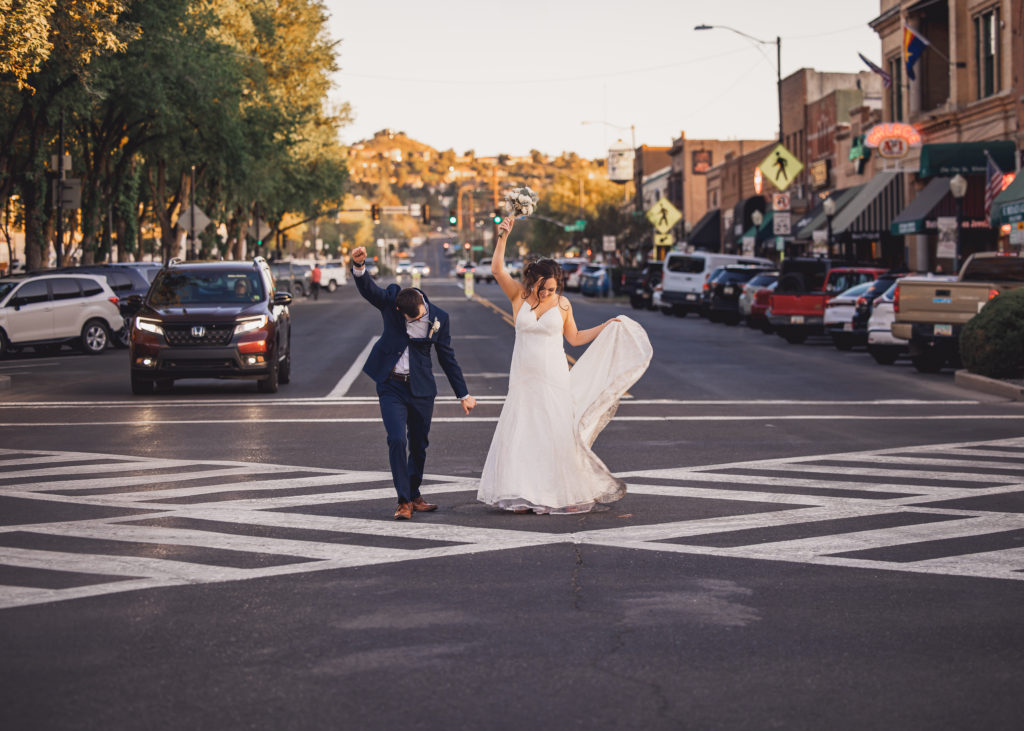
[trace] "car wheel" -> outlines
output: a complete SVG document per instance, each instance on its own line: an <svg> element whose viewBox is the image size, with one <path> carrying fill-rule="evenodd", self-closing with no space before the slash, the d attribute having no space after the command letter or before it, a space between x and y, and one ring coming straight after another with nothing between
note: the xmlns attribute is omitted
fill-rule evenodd
<svg viewBox="0 0 1024 731"><path fill-rule="evenodd" d="M881 365L890 365L894 364L897 358L897 353L889 350L873 349L869 351L876 362Z"/></svg>
<svg viewBox="0 0 1024 731"><path fill-rule="evenodd" d="M834 335L832 338L834 346L841 351L850 351L853 347L853 341L846 337L841 335Z"/></svg>
<svg viewBox="0 0 1024 731"><path fill-rule="evenodd" d="M289 342L287 354L280 364L278 376L279 382L282 384L288 384L290 381L291 359L290 352L290 342Z"/></svg>
<svg viewBox="0 0 1024 731"><path fill-rule="evenodd" d="M331 293L335 292L337 288L337 283L333 280L327 284L327 290L330 294Z"/></svg>
<svg viewBox="0 0 1024 731"><path fill-rule="evenodd" d="M116 348L123 349L129 347L131 336L131 329L129 321L126 320L123 326L114 334L113 341Z"/></svg>
<svg viewBox="0 0 1024 731"><path fill-rule="evenodd" d="M935 373L940 371L945 361L943 357L931 352L926 352L912 357L912 363L917 371L923 373Z"/></svg>
<svg viewBox="0 0 1024 731"><path fill-rule="evenodd" d="M7 338L6 334L0 329L0 358L2 358L12 351L9 340Z"/></svg>
<svg viewBox="0 0 1024 731"><path fill-rule="evenodd" d="M87 322L83 327L80 340L80 346L85 353L95 355L103 352L111 342L111 337L107 325L96 319Z"/></svg>
<svg viewBox="0 0 1024 731"><path fill-rule="evenodd" d="M132 374L131 377L131 390L134 395L147 395L152 394L154 387L154 383L152 379L142 377Z"/></svg>
<svg viewBox="0 0 1024 731"><path fill-rule="evenodd" d="M258 391L265 393L277 393L279 385L279 365L275 352L275 356L272 360L270 368L270 372L265 378L258 381Z"/></svg>
<svg viewBox="0 0 1024 731"><path fill-rule="evenodd" d="M169 392L173 387L174 383L174 379L168 378L155 379L154 385L156 391L164 393Z"/></svg>
<svg viewBox="0 0 1024 731"><path fill-rule="evenodd" d="M725 318L724 322L728 325L733 326L737 326L741 319L737 316L730 316Z"/></svg>
<svg viewBox="0 0 1024 731"><path fill-rule="evenodd" d="M790 344L800 344L806 341L807 337L807 333L799 331L790 331L788 332L782 332L778 333Z"/></svg>
<svg viewBox="0 0 1024 731"><path fill-rule="evenodd" d="M674 313L672 308L668 308L662 307L661 310L662 314L668 316L672 316Z"/></svg>
<svg viewBox="0 0 1024 731"><path fill-rule="evenodd" d="M685 308L677 305L673 306L671 311L675 316L680 318L684 317L688 314L688 310Z"/></svg>

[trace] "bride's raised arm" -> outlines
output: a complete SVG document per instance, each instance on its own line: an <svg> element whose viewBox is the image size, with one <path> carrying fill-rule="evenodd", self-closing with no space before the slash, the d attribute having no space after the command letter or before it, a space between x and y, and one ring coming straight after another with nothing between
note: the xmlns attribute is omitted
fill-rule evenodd
<svg viewBox="0 0 1024 731"><path fill-rule="evenodd" d="M565 296L560 296L558 306L563 310L563 334L566 341L573 346L581 346L589 343L595 339L610 322L618 321L618 318L613 318L595 327L582 331L578 330L574 318L570 301Z"/></svg>
<svg viewBox="0 0 1024 731"><path fill-rule="evenodd" d="M514 222L514 217L508 216L502 220L498 227L498 235L491 262L491 271L502 290L511 302L515 303L517 298L521 298L522 288L520 284L508 274L504 267L506 243Z"/></svg>

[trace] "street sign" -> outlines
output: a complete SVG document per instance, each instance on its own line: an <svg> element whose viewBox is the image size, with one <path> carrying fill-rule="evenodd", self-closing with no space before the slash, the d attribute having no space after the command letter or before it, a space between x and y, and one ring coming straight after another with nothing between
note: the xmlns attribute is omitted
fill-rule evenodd
<svg viewBox="0 0 1024 731"><path fill-rule="evenodd" d="M773 234L777 236L785 236L791 234L791 211L776 211L773 215Z"/></svg>
<svg viewBox="0 0 1024 731"><path fill-rule="evenodd" d="M81 207L81 179L67 178L65 180L53 180L53 204L57 207L57 196L60 195L60 204L63 209L76 209Z"/></svg>
<svg viewBox="0 0 1024 731"><path fill-rule="evenodd" d="M586 220L578 220L571 224L566 224L564 227L564 231L569 232L581 232L585 230L586 224Z"/></svg>
<svg viewBox="0 0 1024 731"><path fill-rule="evenodd" d="M192 214L193 206L186 205L179 214L176 224L184 230L188 231L192 230ZM203 230L211 223L211 219L197 206L195 206L195 225L194 227L197 232ZM269 225L263 229L264 233L269 232Z"/></svg>
<svg viewBox="0 0 1024 731"><path fill-rule="evenodd" d="M381 206L382 213L389 215L403 215L409 213L409 206Z"/></svg>
<svg viewBox="0 0 1024 731"><path fill-rule="evenodd" d="M604 235L602 239L603 247L603 252L614 252L617 247L617 241L615 235Z"/></svg>
<svg viewBox="0 0 1024 731"><path fill-rule="evenodd" d="M246 233L259 240L270 234L271 228L267 222L257 218L254 222L247 227ZM198 221L198 214L197 216L197 223Z"/></svg>
<svg viewBox="0 0 1024 731"><path fill-rule="evenodd" d="M758 167L769 181L780 191L785 191L805 166L782 144L777 144Z"/></svg>
<svg viewBox="0 0 1024 731"><path fill-rule="evenodd" d="M663 234L671 230L682 217L681 213L671 202L664 198L662 198L646 211L646 216L652 224L657 232Z"/></svg>
<svg viewBox="0 0 1024 731"><path fill-rule="evenodd" d="M790 202L790 197L788 193L777 192L772 195L773 211L789 211L791 207Z"/></svg>
<svg viewBox="0 0 1024 731"><path fill-rule="evenodd" d="M655 247L670 247L674 245L674 235L670 232L665 233L657 233L654 237L654 243Z"/></svg>
<svg viewBox="0 0 1024 731"><path fill-rule="evenodd" d="M416 203L414 204L408 204L408 213L409 215L417 218L421 216L422 210L421 204Z"/></svg>

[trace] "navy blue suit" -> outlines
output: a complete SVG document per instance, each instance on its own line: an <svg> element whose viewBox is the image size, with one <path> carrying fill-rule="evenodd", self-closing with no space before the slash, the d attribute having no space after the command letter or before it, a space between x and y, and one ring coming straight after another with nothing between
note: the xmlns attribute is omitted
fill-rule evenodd
<svg viewBox="0 0 1024 731"><path fill-rule="evenodd" d="M451 344L448 314L432 304L422 292L427 311L428 334L426 338L409 338L407 331L407 319L397 309L395 302L401 288L395 283L382 290L365 271L362 276L352 275L359 293L381 312L384 327L382 335L372 349L362 369L375 383L387 436L390 466L399 501L410 501L420 496L433 404L437 389L433 374L431 347L436 350L439 363L456 395L460 399L469 394ZM409 349L409 381L403 382L390 377L405 348ZM437 329L432 328L436 320L439 325Z"/></svg>

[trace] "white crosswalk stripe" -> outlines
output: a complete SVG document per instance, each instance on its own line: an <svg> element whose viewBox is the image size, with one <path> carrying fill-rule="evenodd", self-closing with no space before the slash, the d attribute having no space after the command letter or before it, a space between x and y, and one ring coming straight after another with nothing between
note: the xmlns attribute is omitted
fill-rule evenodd
<svg viewBox="0 0 1024 731"><path fill-rule="evenodd" d="M557 516L540 525L527 519L522 529L486 525L491 513L475 503L475 478L429 474L422 492L459 504L436 521L393 522L376 503L367 518L367 501L393 501L390 473L209 460L201 462L85 453L0 450L0 501L21 506L17 514L39 516L31 522L0 521L0 609L149 588L250 579L568 542L663 552L1024 581L1024 513L988 509L977 502L1024 492L1024 438L772 459L622 473L630 492L611 520L596 513L570 532L559 531ZM51 576L51 581L26 581L25 570ZM700 517L686 517L687 505L701 505ZM637 501L655 497L658 511Z"/></svg>

